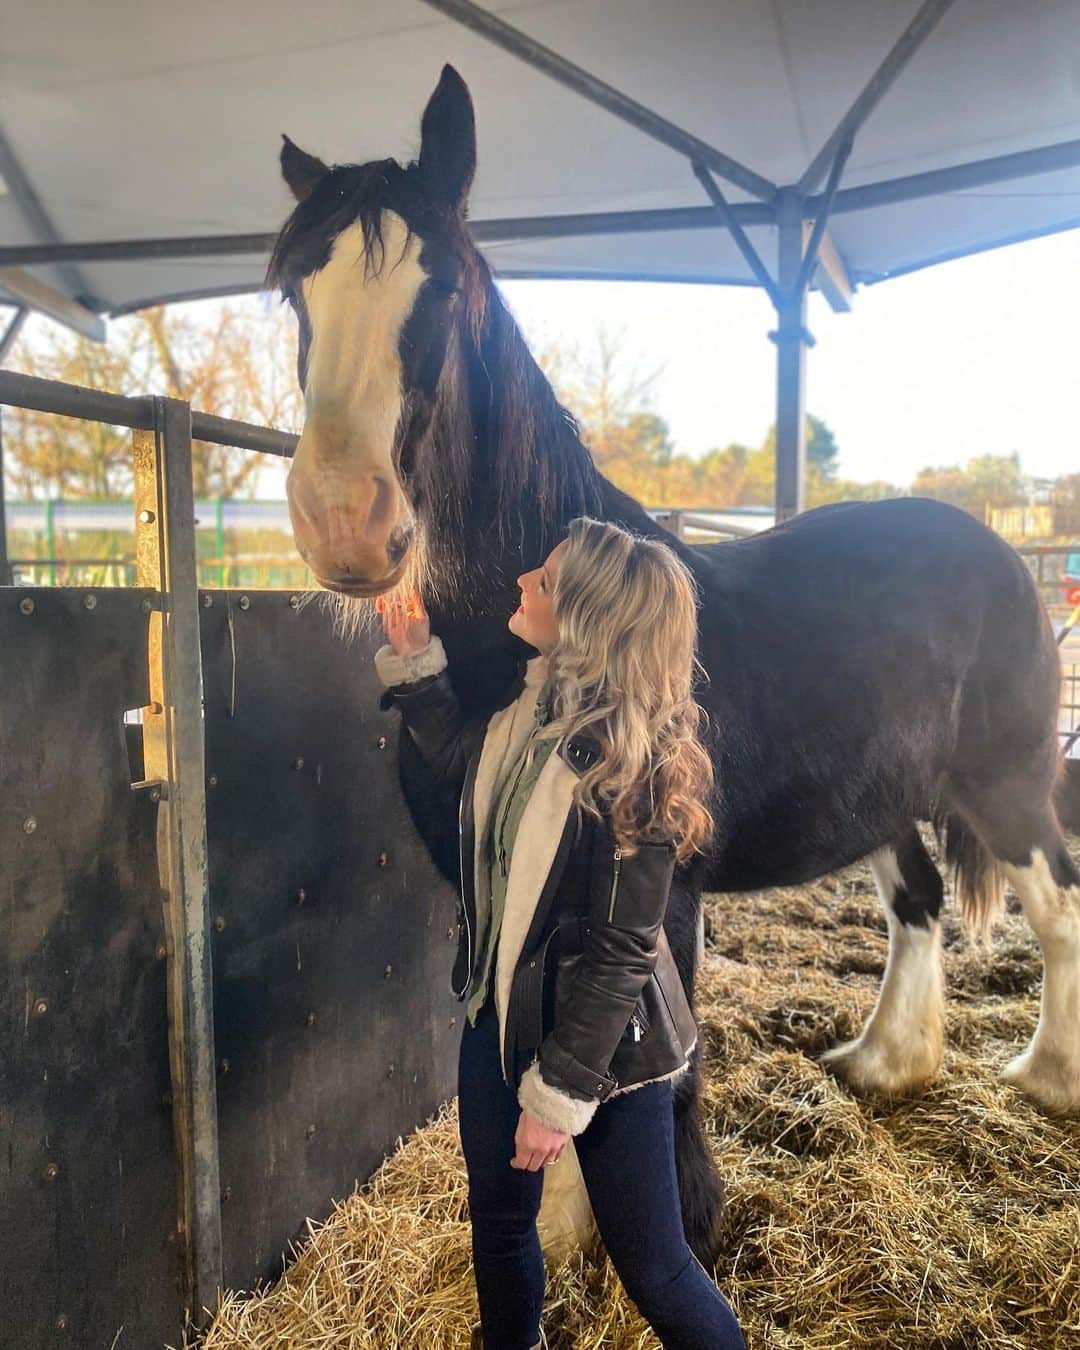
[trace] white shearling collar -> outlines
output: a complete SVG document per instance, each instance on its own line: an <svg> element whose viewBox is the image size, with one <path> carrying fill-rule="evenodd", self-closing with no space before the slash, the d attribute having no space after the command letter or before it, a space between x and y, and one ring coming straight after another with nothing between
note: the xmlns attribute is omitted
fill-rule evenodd
<svg viewBox="0 0 1080 1350"><path fill-rule="evenodd" d="M541 654L532 658L526 663L524 680L526 688L543 685L549 675L550 659L548 655Z"/></svg>

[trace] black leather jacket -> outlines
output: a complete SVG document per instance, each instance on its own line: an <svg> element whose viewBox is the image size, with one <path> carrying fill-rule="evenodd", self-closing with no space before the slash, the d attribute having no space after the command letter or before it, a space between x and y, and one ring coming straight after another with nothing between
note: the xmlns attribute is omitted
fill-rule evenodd
<svg viewBox="0 0 1080 1350"><path fill-rule="evenodd" d="M571 809L517 962L507 1006L502 1061L503 1078L512 1087L535 1058L544 1083L577 1100L597 1102L646 1082L675 1076L685 1068L698 1032L662 926L675 864L673 844L643 844L628 858L615 847L608 821ZM379 706L397 708L426 765L443 785L460 794L459 829L461 881L457 952L451 986L460 1001L466 996L477 957L473 867L474 851L473 782L490 715L466 720L446 670L412 684L398 684L384 691ZM560 744L556 752L580 775L600 752L594 741L581 736ZM520 681L502 706L521 694Z"/></svg>

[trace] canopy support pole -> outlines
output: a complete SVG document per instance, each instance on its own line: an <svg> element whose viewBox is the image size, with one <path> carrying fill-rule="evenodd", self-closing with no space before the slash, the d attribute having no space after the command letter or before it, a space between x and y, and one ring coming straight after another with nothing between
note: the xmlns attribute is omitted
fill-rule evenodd
<svg viewBox="0 0 1080 1350"><path fill-rule="evenodd" d="M104 341L106 336L106 324L99 314L20 268L0 268L0 296L7 296L21 308L40 312L69 328L96 341Z"/></svg>
<svg viewBox="0 0 1080 1350"><path fill-rule="evenodd" d="M0 127L0 172L20 213L34 234L46 245L61 244L60 236L6 136ZM57 267L65 286L81 301L91 297L91 291L81 271L75 266L66 263Z"/></svg>
<svg viewBox="0 0 1080 1350"><path fill-rule="evenodd" d="M897 78L953 3L953 0L925 0L921 7L802 175L796 186L801 195L807 196L814 190L841 145L852 138L885 96Z"/></svg>
<svg viewBox="0 0 1080 1350"><path fill-rule="evenodd" d="M0 336L0 364L2 364L21 330L28 316L28 310L25 306L15 308L9 321Z"/></svg>
<svg viewBox="0 0 1080 1350"><path fill-rule="evenodd" d="M431 7L537 69L692 161L701 161L721 177L753 196L767 202L774 200L776 188L772 182L586 71L470 0L425 0Z"/></svg>
<svg viewBox="0 0 1080 1350"><path fill-rule="evenodd" d="M808 237L803 229L808 203L796 188L781 188L777 203L778 247L778 285L770 289L777 311L777 329L769 335L777 344L776 418L776 467L775 512L777 524L803 511L806 505L806 351L814 342L807 328L807 298L810 282L816 269L832 205L853 144L851 135L839 144L830 169L827 185Z"/></svg>
<svg viewBox="0 0 1080 1350"><path fill-rule="evenodd" d="M806 406L806 353L809 336L806 326L807 292L805 285L797 285L805 264L803 252L803 201L793 189L781 190L777 205L778 225L778 266L780 301L777 307L778 327L771 335L777 346L776 383L776 465L775 516L778 524L805 510Z"/></svg>

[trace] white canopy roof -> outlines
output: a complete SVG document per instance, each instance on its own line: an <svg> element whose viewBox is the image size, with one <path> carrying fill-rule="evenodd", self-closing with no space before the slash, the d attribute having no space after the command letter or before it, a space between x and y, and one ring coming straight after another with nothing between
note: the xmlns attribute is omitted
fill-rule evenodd
<svg viewBox="0 0 1080 1350"><path fill-rule="evenodd" d="M480 162L470 211L488 258L501 275L611 277L746 283L754 277L683 155L452 18L433 0L190 0L182 5L155 0L1 0L0 127L0 267L12 265L103 312L129 309L159 298L259 289L266 261L259 240L246 253L44 265L2 247L275 232L291 206L277 163L281 131L329 162L416 155L422 109L447 60L466 78L476 105ZM868 283L959 254L1080 224L1080 3L1076 0L957 0L921 8L945 10L855 136L828 230L850 277ZM487 0L484 9L774 185L795 184L921 7L915 0ZM695 208L691 227L524 238L510 220ZM744 214L748 236L771 267L775 261L774 205L715 174L727 197ZM871 193L872 207L852 189L1050 147L1053 153ZM0 277L13 294L19 274Z"/></svg>

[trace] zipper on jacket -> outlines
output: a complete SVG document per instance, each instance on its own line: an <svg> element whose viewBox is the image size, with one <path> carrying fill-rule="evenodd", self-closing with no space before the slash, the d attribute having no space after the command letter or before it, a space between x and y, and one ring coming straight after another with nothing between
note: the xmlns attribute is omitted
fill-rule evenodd
<svg viewBox="0 0 1080 1350"><path fill-rule="evenodd" d="M462 915L467 937L467 954L465 984L461 990L452 990L459 999L467 992L472 975L473 955L473 937L468 915L468 908L465 895L463 838L463 819L466 796L466 789L471 791L467 776L465 785L459 803L459 869Z"/></svg>
<svg viewBox="0 0 1080 1350"><path fill-rule="evenodd" d="M614 866L609 901L608 924L612 923L621 867L622 852L620 848L616 847L613 854Z"/></svg>

